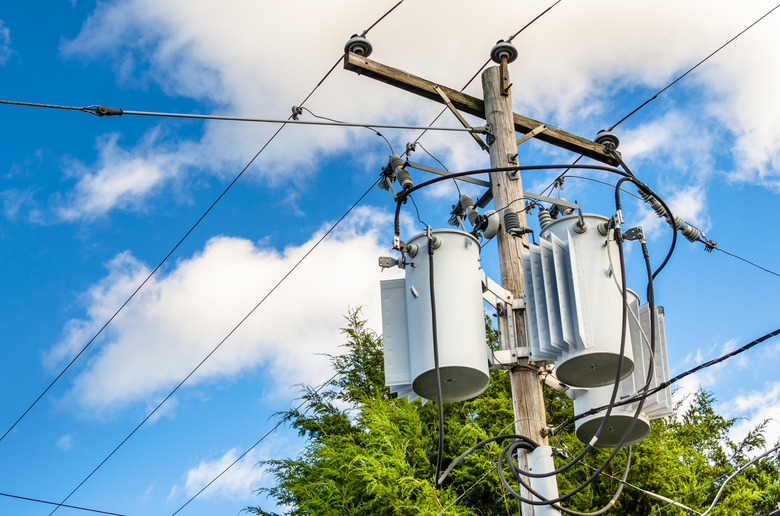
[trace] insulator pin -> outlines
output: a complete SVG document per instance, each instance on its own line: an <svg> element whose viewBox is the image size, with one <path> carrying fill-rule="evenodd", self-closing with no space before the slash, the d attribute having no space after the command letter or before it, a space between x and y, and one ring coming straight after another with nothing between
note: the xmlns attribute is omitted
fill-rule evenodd
<svg viewBox="0 0 780 516"><path fill-rule="evenodd" d="M401 166L395 168L396 178L403 189L404 190L410 190L413 186L413 182L410 174L406 168Z"/></svg>
<svg viewBox="0 0 780 516"><path fill-rule="evenodd" d="M504 214L504 228L506 232L515 237L519 237L529 232L529 229L525 227L520 224L519 214L514 211L506 211Z"/></svg>
<svg viewBox="0 0 780 516"><path fill-rule="evenodd" d="M539 222L542 229L551 223L552 223L552 216L549 211L544 209L540 209L538 216Z"/></svg>

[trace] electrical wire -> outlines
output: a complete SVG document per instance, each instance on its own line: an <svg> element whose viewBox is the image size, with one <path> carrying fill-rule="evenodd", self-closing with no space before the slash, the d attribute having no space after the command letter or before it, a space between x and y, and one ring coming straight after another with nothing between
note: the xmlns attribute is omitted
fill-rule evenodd
<svg viewBox="0 0 780 516"><path fill-rule="evenodd" d="M187 238L228 192L284 128L286 124L282 124L245 166L228 185L160 262L96 333L90 339L55 378L0 437L0 443L9 434L48 392L114 319L146 284L156 272L160 269ZM342 61L342 55L336 61L300 103L299 108L303 106L333 72ZM371 25L363 31L363 37L382 20L398 7L405 0L400 0ZM67 106L49 105L41 105L41 107L48 107L62 109L73 109L83 111L85 108L75 108ZM0 100L2 104L24 105L17 102ZM291 115L288 121L293 120Z"/></svg>
<svg viewBox="0 0 780 516"><path fill-rule="evenodd" d="M171 516L176 515L213 484L235 465L266 439L270 435L278 429L284 422L285 422L283 418L273 427L269 430L256 442L251 446L241 455L225 468L215 477L177 509ZM313 393L315 395L332 382L339 374L337 371L332 377L318 387ZM308 402L308 398L306 398L292 410L298 411Z"/></svg>
<svg viewBox="0 0 780 516"><path fill-rule="evenodd" d="M666 388L690 375L708 367L715 365L744 352L767 340L780 335L780 328L777 329L762 336L731 352L697 366L680 374L669 380L660 384L654 388L647 391L646 393L628 398L615 403L615 407L633 403L648 397ZM606 404L605 406L594 408L579 415L571 417L555 429L564 427L582 418L599 412L607 408Z"/></svg>
<svg viewBox="0 0 780 516"><path fill-rule="evenodd" d="M166 255L120 306L79 351L42 392L4 433L0 438L0 443L8 435L48 392L103 332L106 328L130 302L136 295L168 260L228 192L260 155L282 130L284 126L281 126L269 139L247 164L228 185Z"/></svg>
<svg viewBox="0 0 780 516"><path fill-rule="evenodd" d="M454 500L448 505L441 510L436 516L440 516L448 510L455 505L481 482L494 471L497 467L497 465L493 465L493 467L474 482L462 493Z"/></svg>
<svg viewBox="0 0 780 516"><path fill-rule="evenodd" d="M427 227L428 225L421 219L419 209L417 205L412 196L408 197L415 209L417 219L423 227Z"/></svg>
<svg viewBox="0 0 780 516"><path fill-rule="evenodd" d="M607 130L611 132L616 127L641 109L655 99L661 94L678 82L735 40L761 21L774 11L780 7L780 4L778 4L751 24L696 64L674 80L628 114L622 118Z"/></svg>
<svg viewBox="0 0 780 516"><path fill-rule="evenodd" d="M133 116L209 120L232 121L289 125L333 126L350 127L358 127L409 130L422 129L435 131L466 132L479 133L481 128L445 127L419 126L396 124L380 124L357 122L346 122L320 117L326 121L310 121L291 119L275 119L221 115L210 115L186 113L156 112L119 109L102 106L87 106L83 107L69 106L57 106L49 104L0 100L0 104L7 104L32 107L40 107L73 110L96 114L92 110L97 109L104 111L117 111L104 113L96 116L120 116L124 115Z"/></svg>
<svg viewBox="0 0 780 516"><path fill-rule="evenodd" d="M762 454L754 458L736 470L724 481L711 504L700 516L707 516L713 509L722 495L726 486L730 481L747 468L759 460L780 449L780 443L774 447L768 450Z"/></svg>
<svg viewBox="0 0 780 516"><path fill-rule="evenodd" d="M780 276L780 273L771 270L763 267L751 261L737 255L724 250L717 246L713 246L712 249L714 249L724 253L725 254L743 261L751 265L768 273L776 276Z"/></svg>
<svg viewBox="0 0 780 516"><path fill-rule="evenodd" d="M368 125L361 126L372 131L378 136L382 138L386 142L390 149L391 155L394 155L395 153L392 146L385 136L378 131L372 127ZM306 111L316 118L321 119L327 120L336 123L340 125L347 125L342 121L341 121L326 117L317 115L309 109L301 106L301 109Z"/></svg>
<svg viewBox="0 0 780 516"><path fill-rule="evenodd" d="M429 156L434 160L447 172L450 170L437 158L430 152L420 143L416 142L414 145L419 147ZM460 198L462 194L458 184L457 180L453 179L453 182L456 189Z"/></svg>
<svg viewBox="0 0 780 516"><path fill-rule="evenodd" d="M728 45L761 21L779 7L780 4L778 4L750 25L699 62L656 93L651 97L618 121L608 129L609 132L613 131L616 127L654 100L661 94L692 72L698 67ZM541 192L544 192L554 187L555 184L565 176L568 170L565 170L546 188ZM572 164L577 164L584 156L580 154Z"/></svg>
<svg viewBox="0 0 780 516"><path fill-rule="evenodd" d="M0 492L0 496L30 502L52 505L61 506L66 508L84 511L93 513L102 514L113 516L124 516L123 514L99 510L79 506L59 504L58 503L39 499Z"/></svg>
<svg viewBox="0 0 780 516"><path fill-rule="evenodd" d="M434 258L434 252L435 238L432 234L430 225L426 228L428 244L427 248L429 271L429 286L432 332L432 341L436 390L436 396L438 419L438 441L434 480L435 485L439 486L439 478L443 457L444 429L443 398L439 357L435 293Z"/></svg>
<svg viewBox="0 0 780 516"><path fill-rule="evenodd" d="M135 427L70 493L61 503L65 502L82 486L127 442L197 371L238 329L309 256L336 228L371 191L377 184L378 180L373 182L370 186L349 208L310 248L293 266L265 295L227 334L198 364L184 379L180 381L168 395ZM50 515L57 511L56 507Z"/></svg>
<svg viewBox="0 0 780 516"><path fill-rule="evenodd" d="M557 0L511 36L507 41L510 42L521 33L542 17L545 14L563 0ZM469 86L490 63L491 59L488 59L464 85L459 91L462 92ZM430 128L449 108L444 107L434 119L430 123L428 127ZM426 128L419 134L412 144L413 145L417 143L429 129ZM406 153L408 156L408 147Z"/></svg>

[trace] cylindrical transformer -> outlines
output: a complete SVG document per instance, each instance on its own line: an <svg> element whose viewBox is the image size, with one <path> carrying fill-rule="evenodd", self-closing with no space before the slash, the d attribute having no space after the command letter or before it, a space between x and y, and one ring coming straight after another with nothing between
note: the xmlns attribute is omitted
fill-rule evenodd
<svg viewBox="0 0 780 516"><path fill-rule="evenodd" d="M480 248L476 238L465 232L454 229L440 229L431 232L436 241L433 247L434 293L436 313L437 342L442 389L442 401L451 402L470 399L482 393L489 386L488 348L486 342L481 283ZM413 391L420 396L432 400L437 398L436 379L434 365L429 256L428 251L429 241L426 234L419 234L408 242L419 247L412 261L405 266L405 278L409 361Z"/></svg>
<svg viewBox="0 0 780 516"><path fill-rule="evenodd" d="M633 404L613 407L609 417L594 446L604 448L614 448L625 433L634 416L637 404ZM577 390L574 395L574 414L578 415L586 412L591 409L609 404L613 386L609 385L585 390ZM596 414L592 414L576 421L575 425L577 438L584 443L588 443L594 436L604 418L606 411L602 411ZM626 446L637 443L647 437L650 431L649 419L644 413L640 413L632 429L625 438L622 445ZM616 399L633 394L633 382L630 378L621 382Z"/></svg>
<svg viewBox="0 0 780 516"><path fill-rule="evenodd" d="M575 336L576 348L562 355L556 366L556 375L563 383L576 387L590 388L614 384L620 359L622 299L619 257L616 243L600 233L599 226L609 220L604 216L593 214L574 214L554 220L540 231L540 238L549 238L551 233L568 245L571 289L573 295L576 314ZM630 375L634 368L632 347L629 338L628 326L626 329L626 340L620 374L621 379Z"/></svg>

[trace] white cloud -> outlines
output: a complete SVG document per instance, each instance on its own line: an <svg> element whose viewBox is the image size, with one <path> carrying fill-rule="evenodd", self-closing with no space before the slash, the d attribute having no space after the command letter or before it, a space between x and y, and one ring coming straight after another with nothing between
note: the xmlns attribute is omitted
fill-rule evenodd
<svg viewBox="0 0 780 516"><path fill-rule="evenodd" d="M753 429L765 420L770 420L765 432L766 441L770 445L780 441L780 382L775 381L767 383L760 389L741 394L721 405L726 417L736 417L740 419L731 431L733 439L739 440L745 437L749 431Z"/></svg>
<svg viewBox="0 0 780 516"><path fill-rule="evenodd" d="M57 441L56 444L59 449L63 451L68 451L72 449L74 445L73 440L74 442L74 434L70 433L61 436Z"/></svg>
<svg viewBox="0 0 780 516"><path fill-rule="evenodd" d="M256 465L265 455L255 448L234 465L199 496L204 499L213 498L221 498L238 501L250 499L258 488L263 484L264 471ZM218 476L229 466L236 461L241 453L237 449L233 448L220 457L213 460L204 460L186 473L183 485L173 486L167 499L172 500L177 498L182 494L189 498L195 495Z"/></svg>
<svg viewBox="0 0 780 516"><path fill-rule="evenodd" d="M199 364L302 257L322 234L318 234L306 243L279 251L263 244L226 236L212 238L201 252L181 261L167 274L158 273L112 323L89 360L89 364L75 379L67 396L89 412L118 409L137 401L153 404ZM366 305L365 314L374 328L380 328L378 280L392 278L393 272L380 273L376 258L387 249L379 241L378 227L392 227L390 218L369 208L360 208L312 253L267 300L219 348L187 383L192 386L209 380L231 378L261 367L274 386L285 387L298 382L316 384L329 377L326 353L336 353L343 342L339 329L350 306ZM73 356L148 274L150 268L125 252L107 264L109 274L85 293L87 317L68 322L61 342L50 350L48 364L54 367Z"/></svg>
<svg viewBox="0 0 780 516"><path fill-rule="evenodd" d="M55 209L57 216L63 220L92 219L102 216L117 208L140 208L142 200L148 196L160 195L163 186L177 179L184 166L194 166L193 157L186 152L191 145L186 144L174 151L163 149L158 134L156 130L147 134L139 146L131 152L121 148L118 143L120 134L108 134L97 143L99 151L99 161L95 165L88 167L81 163L72 163L67 170L68 175L77 177L78 181L67 199L63 200Z"/></svg>
<svg viewBox="0 0 780 516"><path fill-rule="evenodd" d="M10 32L9 28L5 26L3 20L0 20L0 65L4 65L10 58L14 52L11 46Z"/></svg>
<svg viewBox="0 0 780 516"><path fill-rule="evenodd" d="M63 54L90 60L108 56L115 63L117 76L129 86L154 82L170 94L198 99L211 111L278 118L289 115L289 107L301 101L337 58L350 34L360 31L395 3L320 2L311 0L273 5L248 1L217 5L205 0L184 1L125 0L99 4L76 38L62 45ZM635 96L638 104L765 12L771 4L762 0L748 9L729 2L700 0L683 4L669 0L648 4L603 0L592 3L565 3L557 6L515 40L521 55L512 66L516 109L587 136L622 116L614 107L618 94ZM724 152L738 163L728 176L735 180L778 185L780 110L772 108L780 73L779 16L772 15L624 124L626 155L654 152L696 177L711 170L712 153ZM457 88L486 60L492 42L515 32L545 7L547 2L498 2L499 20L491 12L474 12L468 38L453 37L452 27L460 26L463 12L444 0L432 0L412 7L404 3L369 33L376 60ZM318 114L356 121L428 123L439 109L438 105L337 68L307 105ZM119 161L97 163L89 180L78 183L80 198L98 198L99 189L117 186L122 195L108 196L94 210L126 209L149 198L149 181L168 182L174 175L160 176L154 150L163 142L155 139L148 145L126 150ZM263 177L285 183L285 172L302 164L314 164L325 154L354 148L374 137L365 130L288 128L264 156ZM187 165L180 155L197 152L205 168L245 160L271 130L239 124L206 124L203 136L175 155L163 147L159 154L179 165ZM428 134L425 141L458 169L484 163L484 157L466 135ZM396 147L409 139L387 130ZM480 96L479 79L467 91ZM453 117L446 113L440 123L454 125ZM112 177L109 186L95 178ZM479 23L479 16L490 17L490 23ZM533 41L545 41L543 47L528 44ZM335 14L349 10L350 17Z"/></svg>

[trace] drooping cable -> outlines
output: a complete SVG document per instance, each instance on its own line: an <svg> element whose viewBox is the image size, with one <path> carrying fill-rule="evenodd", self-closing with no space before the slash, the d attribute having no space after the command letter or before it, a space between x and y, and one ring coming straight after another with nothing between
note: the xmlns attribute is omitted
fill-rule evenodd
<svg viewBox="0 0 780 516"><path fill-rule="evenodd" d="M302 109L309 113L316 118L330 121L340 125L347 125L342 121L330 118L315 114L314 112L307 108L303 107ZM389 146L391 155L395 154L392 146L385 136L378 131L373 127L369 125L360 125L374 132L378 136L382 138L387 144Z"/></svg>
<svg viewBox="0 0 780 516"><path fill-rule="evenodd" d="M707 516L714 508L722 495L725 488L728 483L739 474L754 463L772 453L780 449L780 444L779 444L751 460L736 470L724 481L711 504L705 512L701 513L701 516Z"/></svg>
<svg viewBox="0 0 780 516"><path fill-rule="evenodd" d="M29 497L14 495L2 492L0 492L0 496L29 502L33 502L43 504L61 506L69 509L73 509L93 513L114 516L124 516L123 514L99 510L80 506L59 504L55 502Z"/></svg>
<svg viewBox="0 0 780 516"><path fill-rule="evenodd" d="M339 127L358 127L407 130L421 129L435 131L458 132L480 132L476 128L418 126L414 125L350 122L340 121L324 117L314 116L326 121L318 121L296 120L291 118L285 119L276 119L252 117L243 117L224 115L160 112L130 110L97 106L103 110L117 112L98 116L137 116L186 119L231 121L289 125L301 125ZM56 106L48 104L0 100L0 104L8 104L21 106L66 109L91 113L92 106L81 107L71 106Z"/></svg>
<svg viewBox="0 0 780 516"><path fill-rule="evenodd" d="M43 391L0 437L0 443L7 436L48 392L105 329L145 285L148 281L162 266L220 201L284 128L286 124L282 124L245 166L228 185L160 262L96 333L88 341L65 367ZM342 61L342 55L336 61L306 96L298 107L302 107L332 73ZM382 20L398 7L405 0L400 0L367 28L363 32L364 36ZM44 107L84 111L92 112L88 109L54 105L40 105ZM20 105L24 103L8 101L0 101L0 103ZM88 108L96 108L99 106L89 106ZM292 114L287 121L292 121Z"/></svg>
<svg viewBox="0 0 780 516"><path fill-rule="evenodd" d="M372 190L379 180L373 182L370 186L326 232L321 236L299 260L228 333L198 364L185 378L181 380L167 396L131 431L70 493L62 502L63 504L101 468L159 409L197 372L200 368L238 329L276 290L308 257L337 227ZM56 507L49 515L57 511Z"/></svg>
<svg viewBox="0 0 780 516"><path fill-rule="evenodd" d="M176 515L213 484L235 465L251 452L255 448L263 442L266 438L277 430L285 421L282 418L278 423L269 430L257 441L209 482L174 512L170 516ZM339 373L337 372L329 379L318 387L312 394L317 394L337 377ZM294 408L295 412L299 410L309 401L305 398L299 405Z"/></svg>
<svg viewBox="0 0 780 516"><path fill-rule="evenodd" d="M550 165L528 165L520 166L498 167L465 171L452 173L445 176L439 176L413 186L412 188L399 192L396 201L396 207L394 219L394 230L397 237L400 233L400 211L402 204L406 202L406 197L418 189L426 187L439 182L461 177L472 175L496 173L496 172L553 170L569 167L578 169L599 170L610 172L622 176L626 176L625 172L619 169L603 165L591 164L578 165L564 164L552 164ZM643 184L638 181L634 180L636 184Z"/></svg>
<svg viewBox="0 0 780 516"><path fill-rule="evenodd" d="M548 503L554 508L567 514L574 516L599 516L612 509L614 505L622 493L624 487L624 483L628 476L631 464L631 458L632 448L630 445L627 449L626 463L624 470L622 480L609 502L599 509L593 512L585 513L563 507L557 503ZM514 463L511 459L511 455L507 454L509 467L515 475L517 481L533 495L541 499L545 498L536 491L526 482L521 479L517 473L517 469ZM504 487L509 489L511 495L519 500L526 501L513 489L505 482ZM499 464L499 477L502 477L502 471L501 464ZM544 505L546 504L540 503L536 505ZM596 467L591 469L597 470ZM603 470L598 472L601 474Z"/></svg>

